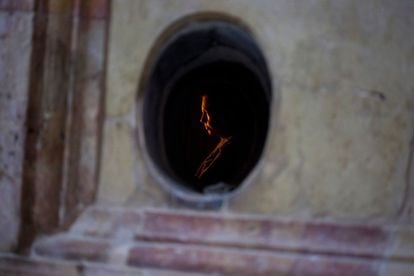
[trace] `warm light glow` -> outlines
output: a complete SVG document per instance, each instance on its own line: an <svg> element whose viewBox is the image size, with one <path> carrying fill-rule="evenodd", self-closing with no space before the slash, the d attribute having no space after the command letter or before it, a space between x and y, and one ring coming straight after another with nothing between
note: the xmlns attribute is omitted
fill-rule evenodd
<svg viewBox="0 0 414 276"><path fill-rule="evenodd" d="M201 112L202 113L201 115L200 122L205 125L204 126L205 129L210 136L213 135L213 129L211 125L211 117L207 109L208 103L208 97L207 95L203 95L202 97Z"/></svg>

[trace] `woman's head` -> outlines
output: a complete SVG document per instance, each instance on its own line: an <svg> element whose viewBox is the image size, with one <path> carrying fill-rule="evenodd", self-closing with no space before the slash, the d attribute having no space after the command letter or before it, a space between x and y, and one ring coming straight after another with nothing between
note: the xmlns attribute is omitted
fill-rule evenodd
<svg viewBox="0 0 414 276"><path fill-rule="evenodd" d="M243 125L246 121L248 116L248 109L244 100L244 98L235 86L225 83L210 85L201 96L201 112L200 123L202 123L205 129L210 136L214 136L227 137L236 135L243 129Z"/></svg>
<svg viewBox="0 0 414 276"><path fill-rule="evenodd" d="M208 95L202 95L201 110L201 114L200 123L202 123L203 124L205 129L210 136L213 135L214 127L213 129L212 123L212 119L211 114L208 108L209 108L209 104Z"/></svg>

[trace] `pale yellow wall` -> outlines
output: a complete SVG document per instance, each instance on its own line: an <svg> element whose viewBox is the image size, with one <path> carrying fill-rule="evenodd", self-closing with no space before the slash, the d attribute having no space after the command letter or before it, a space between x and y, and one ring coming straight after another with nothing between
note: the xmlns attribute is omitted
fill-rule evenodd
<svg viewBox="0 0 414 276"><path fill-rule="evenodd" d="M253 185L248 186L226 204L224 208L233 211L253 212L311 217L319 216L355 218L392 218L398 213L405 192L410 140L413 136L414 100L414 6L412 1L380 1L376 0L324 1L263 1L240 0L236 1L211 0L207 1L113 0L111 10L109 56L107 76L106 113L98 201L148 206L173 206L170 199L148 172L148 166L143 157L141 136L142 122L140 101L136 104L137 93L146 58L157 37L175 21L190 14L202 12L221 12L238 18L251 28L268 61L274 85L280 92L279 113L274 115L261 170Z"/></svg>

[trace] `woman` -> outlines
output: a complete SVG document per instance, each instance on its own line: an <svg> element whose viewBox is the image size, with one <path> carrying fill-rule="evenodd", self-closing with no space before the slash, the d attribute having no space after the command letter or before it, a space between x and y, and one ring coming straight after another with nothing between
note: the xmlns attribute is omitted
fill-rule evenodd
<svg viewBox="0 0 414 276"><path fill-rule="evenodd" d="M240 174L243 170L242 166L247 151L241 149L246 148L246 141L249 142L248 135L245 131L249 129L249 120L247 110L242 95L227 90L232 88L223 84L220 88L217 87L208 93L203 94L201 98L201 115L200 122L207 133L211 138L216 140L216 145L200 164L195 174L199 188L203 193L221 193L230 191L236 187L240 178Z"/></svg>

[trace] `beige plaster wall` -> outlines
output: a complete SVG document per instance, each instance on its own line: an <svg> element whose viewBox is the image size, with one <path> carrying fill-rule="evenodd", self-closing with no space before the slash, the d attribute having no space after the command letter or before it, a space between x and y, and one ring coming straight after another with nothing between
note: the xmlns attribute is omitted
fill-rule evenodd
<svg viewBox="0 0 414 276"><path fill-rule="evenodd" d="M140 130L142 125L141 108L142 95L138 89L147 56L158 36L176 20L195 13L218 12L235 17L251 28L267 59L273 78L273 85L280 95L279 102L275 100L272 125L260 172L253 183L227 202L221 209L231 211L311 217L320 216L355 219L376 218L396 218L403 203L407 188L407 169L409 165L410 145L414 130L414 2L407 0L396 1L358 0L343 1L313 0L254 1L246 0L232 1L212 0L208 1L156 0L112 0L106 90L106 107L98 201L143 206L177 206L150 174L144 158Z"/></svg>

